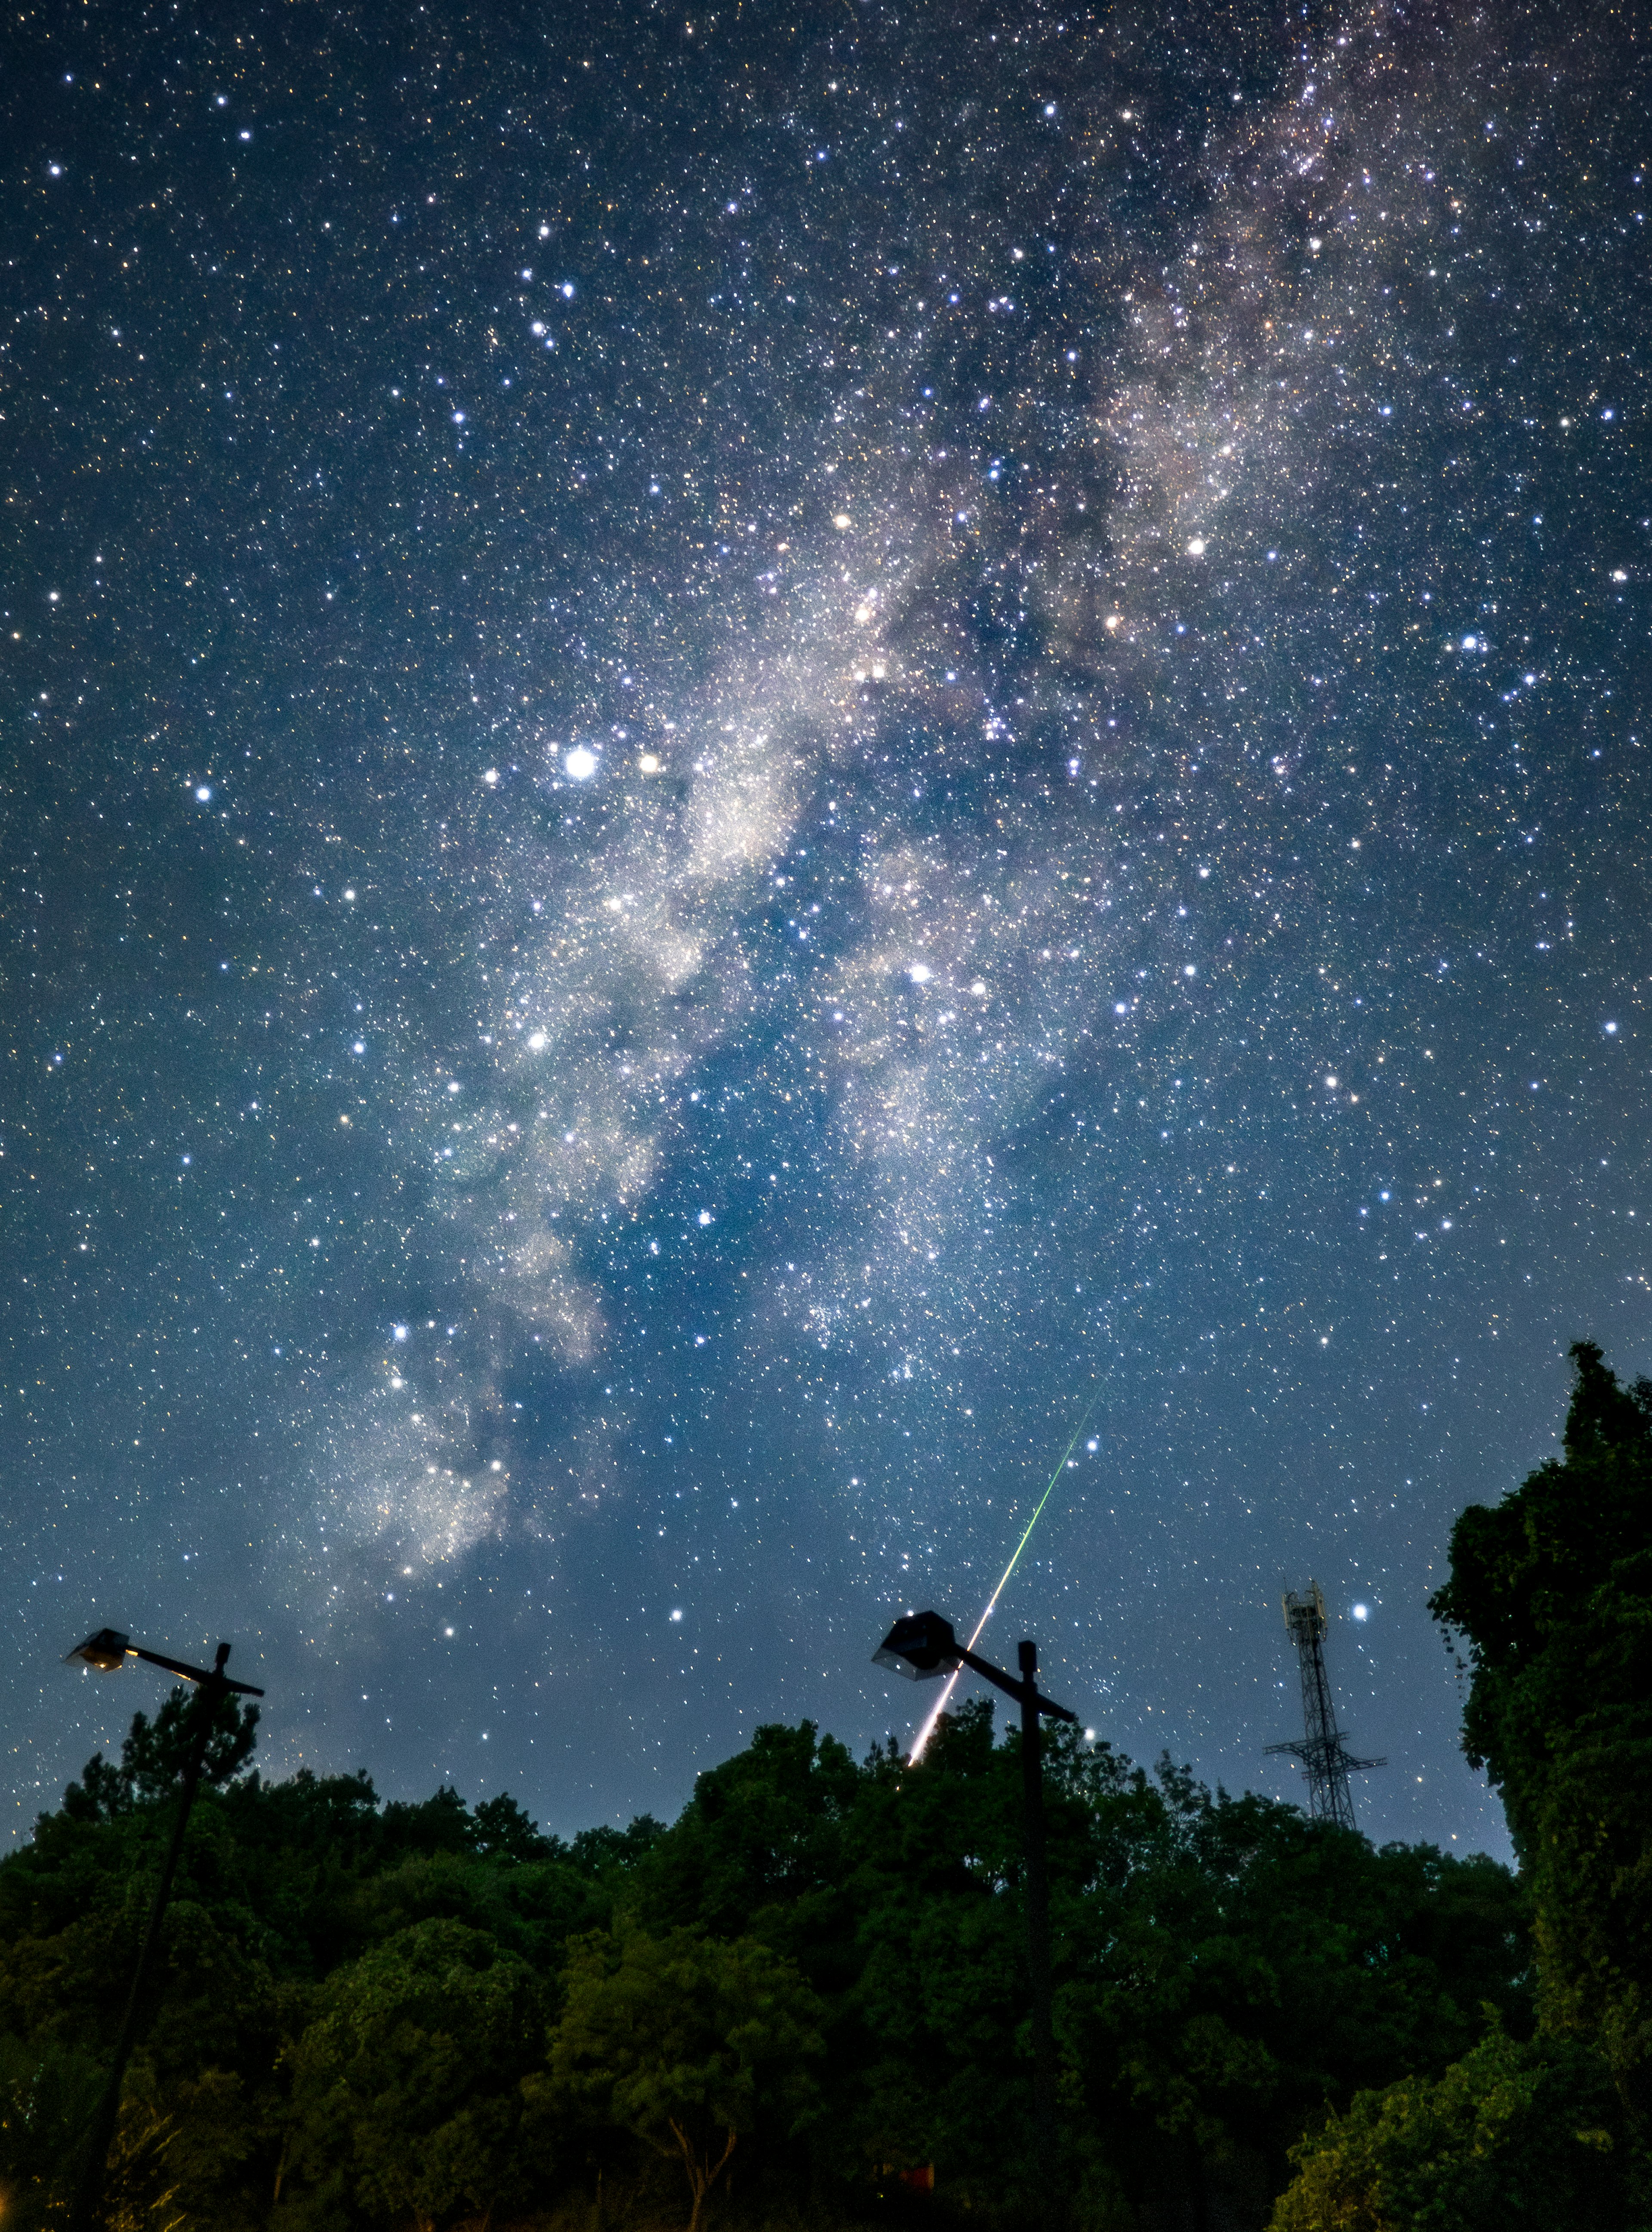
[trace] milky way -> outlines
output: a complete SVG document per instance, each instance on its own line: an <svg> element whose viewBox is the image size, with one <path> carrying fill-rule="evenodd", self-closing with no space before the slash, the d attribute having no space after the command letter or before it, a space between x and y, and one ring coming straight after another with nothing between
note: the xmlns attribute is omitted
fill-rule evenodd
<svg viewBox="0 0 1652 2232"><path fill-rule="evenodd" d="M913 1731L925 1706L867 1663L891 1612L930 1602L971 1625L1087 1403L1096 1410L982 1646L1037 1634L1050 1689L1130 1753L1284 1794L1298 1707L1278 1594L1319 1580L1349 1731L1390 1763L1358 1793L1371 1833L1502 1847L1501 1814L1454 1753L1458 1691L1425 1610L1453 1517L1554 1447L1570 1339L1590 1332L1630 1373L1649 1358L1644 1107L1647 284L1636 42L1607 12L964 15L844 5L780 15L384 10L250 17L240 34L110 7L24 17L6 34L5 685L3 1500L16 1639L4 1677L14 1835L151 1692L67 1672L57 1655L105 1620L179 1651L232 1637L240 1672L267 1685L266 1765L367 1769L389 1793L511 1788L550 1826L669 1810L761 1721L811 1716L856 1743Z"/></svg>

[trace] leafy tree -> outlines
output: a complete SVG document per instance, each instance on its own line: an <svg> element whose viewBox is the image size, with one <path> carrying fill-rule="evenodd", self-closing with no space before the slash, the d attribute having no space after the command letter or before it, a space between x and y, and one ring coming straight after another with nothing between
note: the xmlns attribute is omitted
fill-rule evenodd
<svg viewBox="0 0 1652 2232"><path fill-rule="evenodd" d="M430 1800L412 1804L392 1801L383 1808L381 1849L387 1854L446 1852L458 1855L476 1851L477 1842L476 1824L457 1790L443 1785Z"/></svg>
<svg viewBox="0 0 1652 2232"><path fill-rule="evenodd" d="M544 2021L540 1989L531 1971L483 1933L450 1921L431 1921L402 1932L331 1976L321 1995L319 2008L291 2053L293 2118L282 2175L289 2206L302 2222L357 2208L372 2222L392 2224L409 2217L424 2232L463 2208L484 2214L524 2198L534 2167L522 2129L522 2073L539 2058Z"/></svg>
<svg viewBox="0 0 1652 2232"><path fill-rule="evenodd" d="M804 2187L825 2216L857 2221L894 2168L934 2164L945 2196L994 2232L1025 2213L1033 2157L1017 1737L999 1743L985 1701L943 1721L918 1766L885 1748L861 1762L810 1726L760 1729L747 1750L703 1775L679 1819L548 1838L505 1795L470 1809L451 1788L421 1804L381 1805L367 1777L237 1774L199 1798L176 1891L153 2007L127 2087L120 2207L137 2222L164 2196L179 2232L337 2232L568 2200L582 2160L688 2181L698 2209L738 2188L743 2213L794 2209ZM1189 2221L1261 2225L1303 2129L1407 2073L1432 2082L1474 2046L1488 2000L1518 2037L1529 2027L1526 1908L1505 1870L1324 1830L1288 1806L1207 1792L1164 1762L1154 1775L1061 1734L1046 1736L1045 1762L1066 2177L1086 2231L1169 2232ZM31 1843L0 1862L0 2037L24 2079L0 2119L16 2214L51 2199L22 2182L82 2058L94 2091L113 1980L128 1976L171 1816L152 1745L78 1785L81 1804L40 1820Z"/></svg>
<svg viewBox="0 0 1652 2232"><path fill-rule="evenodd" d="M935 2164L949 2190L974 2209L1014 2205L1030 2187L1033 2139L1023 1909L1020 1895L1021 1782L1012 1750L994 1744L992 1706L982 1699L942 1720L916 1769L884 1756L871 1762L845 1839L858 1859L850 1885L855 1960L847 1998L856 2030L833 2045L859 2075L844 2104L845 2132L860 2160L844 2170ZM1064 1790L1053 1777L1046 1802L1057 1940L1066 1948L1063 1905L1073 1858Z"/></svg>
<svg viewBox="0 0 1652 2232"><path fill-rule="evenodd" d="M671 1831L663 1832L644 1861L639 1890L652 1916L678 1924L694 1924L722 1935L765 1934L759 1917L782 1929L803 1910L807 1918L787 1931L794 1952L819 1938L820 1895L841 1885L850 1866L845 1836L863 1794L863 1777L845 1748L807 1723L757 1729L747 1750L698 1776L690 1803Z"/></svg>
<svg viewBox="0 0 1652 2232"><path fill-rule="evenodd" d="M1411 2068L1435 2075L1480 2034L1480 2002L1493 2000L1516 2030L1529 2028L1529 1928L1521 1893L1500 1865L1323 1831L1290 1807L1206 1793L1175 1770L1149 1776L1109 1750L1052 1734L1045 1749L1057 2001L1070 2181L1102 2215L1113 2207L1150 2224L1209 2203L1260 2223L1287 2173L1287 2146L1331 2105ZM629 1894L639 1920L755 1934L793 1961L823 2000L830 2108L812 2128L816 2173L852 2208L868 2200L878 2166L935 2164L945 2191L979 2212L1012 2213L1032 2192L1032 2131L1017 1743L994 1743L991 1705L984 1699L943 1720L917 1768L882 1752L858 1766L809 1727L760 1730L748 1750L699 1778L691 1803L638 1869Z"/></svg>
<svg viewBox="0 0 1652 2232"><path fill-rule="evenodd" d="M99 1752L86 1763L80 1783L71 1781L65 1790L62 1812L70 1818L83 1820L113 1820L133 1810L130 1781Z"/></svg>
<svg viewBox="0 0 1652 2232"><path fill-rule="evenodd" d="M1058 2038L1069 2183L1098 2215L1124 2210L1134 2224L1176 2221L1207 2206L1260 2222L1286 2174L1286 2148L1327 2106L1411 2068L1435 2074L1478 2037L1487 1998L1518 2028L1530 2025L1526 1910L1506 1871L1483 1859L1461 1862L1427 1848L1387 1847L1307 1822L1296 1807L1207 1792L1166 1763L1151 1777L1108 1749L1052 1731L1044 1742ZM795 1957L828 2000L834 2112L820 2125L845 2177L880 2163L935 2165L945 2190L975 2209L1004 2212L1032 2199L1032 2145L1018 1742L995 1745L984 1700L943 1723L917 1768L879 1756L861 1769L836 1843L817 1830L819 1865L842 1860L838 1889L800 1882L794 1906L757 1914L753 1925L789 1949L790 1913L807 1912L812 1937ZM696 1847L721 1829L702 1819L692 1828Z"/></svg>
<svg viewBox="0 0 1652 2232"><path fill-rule="evenodd" d="M502 1793L474 1808L476 1851L483 1858L519 1861L547 1859L555 1848L550 1840L541 1836L536 1825L510 1794Z"/></svg>
<svg viewBox="0 0 1652 2232"><path fill-rule="evenodd" d="M203 1698L199 1690L181 1683L172 1689L152 1720L141 1711L136 1713L122 1748L122 1765L117 1771L97 1753L87 1763L80 1783L70 1783L65 1794L63 1811L72 1818L85 1820L111 1819L168 1798L180 1788L187 1760L197 1739ZM217 1701L202 1768L201 1787L208 1789L228 1783L244 1767L255 1747L260 1708L227 1692Z"/></svg>
<svg viewBox="0 0 1652 2232"><path fill-rule="evenodd" d="M551 2041L549 2093L580 2115L626 2129L662 2157L681 2162L693 2198L689 2232L698 2232L708 2196L728 2164L740 2137L765 2125L787 2138L800 2129L818 2104L819 2002L792 1967L754 1939L720 1941L684 1928L658 1938L624 1924L616 1933L595 1932L578 1945L565 1976L565 2008Z"/></svg>
<svg viewBox="0 0 1652 2232"><path fill-rule="evenodd" d="M1358 2093L1347 2112L1292 2151L1299 2174L1274 2208L1271 2232L1554 2232L1554 2227L1623 2226L1641 2222L1630 2196L1620 2107L1606 2066L1590 2048L1571 2040L1545 2039L1522 2046L1498 2028L1437 2080L1407 2078L1383 2091Z"/></svg>
<svg viewBox="0 0 1652 2232"><path fill-rule="evenodd" d="M612 1878L640 1865L665 1833L664 1826L650 1814L636 1816L624 1831L604 1824L576 1833L568 1848L576 1866L593 1877Z"/></svg>
<svg viewBox="0 0 1652 2232"><path fill-rule="evenodd" d="M1514 2022L1526 2021L1525 1911L1506 1872L1484 1859L1460 1862L1427 1848L1372 1848L1364 1838L1305 1821L1298 1810L1251 1796L1212 1795L1164 1762L1151 1780L1115 1760L1088 1770L1105 1778L1091 1807L1099 1835L1097 1874L1079 1896L1070 1877L1056 1907L1064 1946L1056 2003L1079 2177L1133 2211L1228 2209L1255 2222L1283 2179L1288 2145L1329 2106L1405 2070L1437 2074L1484 2027L1477 2002L1492 1997Z"/></svg>
<svg viewBox="0 0 1652 2232"><path fill-rule="evenodd" d="M1644 2142L1652 2128L1652 1383L1622 1388L1594 1342L1578 1341L1571 1350L1576 1375L1565 1431L1564 1458L1545 1463L1497 1507L1466 1509L1452 1534L1450 1579L1431 1601L1435 1616L1468 1642L1474 1671L1464 1724L1465 1749L1499 1788L1534 1903L1545 2026L1601 2040Z"/></svg>
<svg viewBox="0 0 1652 2232"><path fill-rule="evenodd" d="M81 2050L50 2041L29 2045L13 2036L0 2035L0 2189L6 2222L23 2232L36 2232L68 2198L66 2167L74 2165L79 2144L97 2102L104 2078L95 2060Z"/></svg>

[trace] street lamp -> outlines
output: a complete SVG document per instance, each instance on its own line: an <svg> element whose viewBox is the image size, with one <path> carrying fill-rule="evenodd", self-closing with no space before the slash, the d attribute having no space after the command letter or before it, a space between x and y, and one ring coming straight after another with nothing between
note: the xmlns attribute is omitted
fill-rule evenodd
<svg viewBox="0 0 1652 2232"><path fill-rule="evenodd" d="M231 1650L229 1643L218 1643L213 1669L205 1670L131 1644L127 1636L107 1627L89 1637L67 1655L66 1663L76 1660L97 1671L112 1672L133 1657L199 1684L193 1736L185 1769L178 1814L146 1927L104 2093L90 2128L70 2220L70 2232L94 2232L108 2146L114 2131L124 2073L136 2035L142 1998L218 1707L228 1693L262 1697L263 1690L230 1679L223 1671Z"/></svg>
<svg viewBox="0 0 1652 2232"><path fill-rule="evenodd" d="M1018 1646L1019 1681L958 1642L949 1621L932 1610L898 1619L873 1657L876 1663L913 1680L937 1677L962 1664L1017 1702L1020 1707L1024 1854L1034 2076L1034 2111L1041 2182L1049 2189L1056 2167L1055 2061L1053 2031L1049 1911L1046 1859L1040 1715L1076 1724L1078 1716L1040 1694L1036 1686L1037 1652L1034 1642L1024 1639Z"/></svg>

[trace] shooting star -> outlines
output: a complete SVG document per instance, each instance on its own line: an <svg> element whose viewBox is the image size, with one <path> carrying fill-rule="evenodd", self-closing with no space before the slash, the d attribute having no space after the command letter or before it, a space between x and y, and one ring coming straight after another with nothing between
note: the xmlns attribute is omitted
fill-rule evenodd
<svg viewBox="0 0 1652 2232"><path fill-rule="evenodd" d="M1101 1396L1098 1389L1082 1415L970 1637L967 1647L974 1650L1027 1542ZM960 1664L945 1681L938 1701L921 1729L909 1754L910 1763L917 1764L964 1670Z"/></svg>

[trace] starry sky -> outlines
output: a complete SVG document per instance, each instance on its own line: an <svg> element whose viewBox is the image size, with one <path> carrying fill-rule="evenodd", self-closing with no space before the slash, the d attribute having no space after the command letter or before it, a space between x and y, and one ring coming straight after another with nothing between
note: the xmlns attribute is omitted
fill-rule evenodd
<svg viewBox="0 0 1652 2232"><path fill-rule="evenodd" d="M857 1746L912 1733L930 1699L868 1663L891 1614L931 1603L970 1626L1054 1468L1057 1487L981 1647L1038 1637L1047 1689L1131 1755L1287 1796L1297 1770L1260 1749L1301 1726L1279 1591L1322 1583L1331 1665L1370 1833L1506 1851L1500 1807L1457 1755L1458 1679L1425 1611L1454 1516L1555 1449L1572 1338L1592 1333L1625 1373L1648 1366L1648 338L1643 24L1629 8L781 6L94 5L15 10L3 39L0 791L0 1544L11 1633L0 1685L11 1838L160 1685L67 1670L60 1654L103 1623L264 1684L266 1770L368 1770L386 1795L511 1789L548 1828L664 1814L761 1722L811 1716Z"/></svg>

